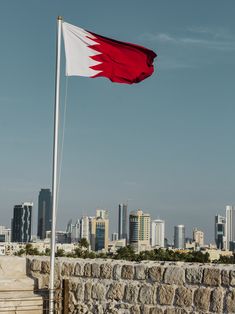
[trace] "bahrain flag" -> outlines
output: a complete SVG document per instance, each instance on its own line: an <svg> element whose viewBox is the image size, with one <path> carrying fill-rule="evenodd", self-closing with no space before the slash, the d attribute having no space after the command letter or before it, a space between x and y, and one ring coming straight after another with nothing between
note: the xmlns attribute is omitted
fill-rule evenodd
<svg viewBox="0 0 235 314"><path fill-rule="evenodd" d="M154 59L157 55L153 51L141 46L104 37L65 22L63 22L62 25L63 35L65 48L66 64L66 76L82 76L94 78L99 77L105 77L109 79L113 82L130 84L137 83L152 75L154 71L154 67L153 65Z"/></svg>

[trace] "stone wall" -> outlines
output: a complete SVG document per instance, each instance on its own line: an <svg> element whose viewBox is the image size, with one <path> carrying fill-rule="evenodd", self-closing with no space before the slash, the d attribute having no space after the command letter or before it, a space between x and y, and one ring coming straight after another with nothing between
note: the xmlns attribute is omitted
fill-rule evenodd
<svg viewBox="0 0 235 314"><path fill-rule="evenodd" d="M97 313L138 314L142 313L151 314L184 314L235 313L235 270L234 266L175 262L153 262L149 261L137 263L135 262L95 259L96 260L80 259L58 258L56 261L56 283L57 287L61 287L62 283L62 279L69 279L69 309L68 313ZM28 261L28 274L37 280L39 289L48 287L49 259L38 257L31 257Z"/></svg>

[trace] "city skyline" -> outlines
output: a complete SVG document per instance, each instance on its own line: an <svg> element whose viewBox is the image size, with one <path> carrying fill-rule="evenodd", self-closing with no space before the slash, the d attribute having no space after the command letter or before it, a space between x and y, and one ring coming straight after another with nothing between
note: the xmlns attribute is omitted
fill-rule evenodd
<svg viewBox="0 0 235 314"><path fill-rule="evenodd" d="M219 248L229 249L231 248L229 242L233 240L235 244L235 225L233 217L235 210L235 206L231 205L225 205L224 212L216 213L211 221L214 227L213 240L207 243L214 244ZM38 200L37 212L33 214L33 203L26 201L22 202L22 205L14 205L13 210L13 216L12 220L14 222L15 208L19 207L20 208L25 204L32 204L30 211L30 233L38 238L42 240L46 237L46 233L45 226L42 229L42 221L38 218L42 216L42 207L44 212L44 220L47 220L50 215L45 212L45 208L50 208L51 196L50 188L43 188L39 191ZM77 222L78 224L81 218L81 226L79 226L79 232L82 238L90 239L88 237L91 221L94 218L108 219L111 224L116 220L114 216L109 219L109 209L96 208L92 210L93 214L89 215L83 214L80 218L77 216L72 218L67 217L68 221L67 226L65 223L62 228L55 228L59 232L66 232L71 231L71 236L74 232L74 238L77 233L76 229ZM163 230L156 231L159 235L163 232L163 239L167 240L168 244L174 244L176 237L176 228L183 227L184 231L184 240L191 239L196 242L201 242L195 240L195 236L194 232L198 233L197 238L203 237L203 241L207 234L200 230L200 226L194 225L192 229L189 229L188 226L180 225L173 225L167 228L168 232L165 233L165 221L159 218L159 216L152 216L147 213L146 215L150 218L151 240L155 242L152 237L154 228L153 224L158 223L163 224ZM143 211L140 208L127 210L127 205L123 204L118 204L116 211L116 217L118 221L118 226L116 223L114 229L109 229L108 238L111 240L113 233L119 234L120 227L123 223L122 216L120 213L124 208L126 217L124 220L129 227L129 222L130 216ZM0 224L0 226L8 228L8 226L12 226L12 222L7 224ZM123 228L126 230L127 238L129 237L130 227ZM37 232L41 229L45 231L45 236L41 237L42 233ZM44 225L50 224L50 221L44 221ZM227 238L226 243L224 237L227 233ZM221 223L223 223L225 227L220 227ZM32 225L36 226L34 232ZM96 215L94 217L94 210L96 211ZM173 236L171 238L170 235L172 231ZM224 217L220 214L224 214L227 218ZM84 218L86 222L84 226ZM72 224L74 220L76 224ZM33 216L38 217L33 219ZM120 236L119 239L124 238ZM48 232L51 231L47 228ZM10 228L5 230L11 230Z"/></svg>
<svg viewBox="0 0 235 314"><path fill-rule="evenodd" d="M235 219L234 221L235 206L227 205L225 208L225 218L220 214L215 215L214 220L214 241L205 244L205 233L198 226L194 228L186 233L187 226L182 225L174 225L174 239L169 238L165 231L165 221L161 219L153 217L141 209L133 210L127 213L127 205L119 204L117 208L118 220L116 227L119 231L122 229L126 232L124 234L108 228L114 217L109 218L109 210L97 208L96 215L76 217L75 224L71 218L63 230L56 230L56 241L63 243L77 243L82 239L86 239L90 245L92 250L98 251L103 247L107 252L108 244L115 237L117 242L123 246L129 244L133 246L137 251L146 250L157 247L172 247L180 249L190 249L197 250L206 247L234 251L235 239ZM37 231L42 230L37 235L32 233L32 213L33 203L28 202L24 202L20 205L15 205L13 209L13 216L10 229L0 223L0 242L32 242L36 242L44 240L48 241L51 231L45 227L48 223L46 209L50 208L51 202L51 194L50 189L43 189L39 190L38 205ZM126 224L129 220L129 230L120 225ZM41 235L45 232L45 236Z"/></svg>
<svg viewBox="0 0 235 314"><path fill-rule="evenodd" d="M114 85L104 79L69 78L68 83L68 102L59 204L57 229L64 228L64 221L84 214L91 215L94 208L108 208L112 216L118 219L116 214L117 204L128 202L129 209L141 208L156 218L160 217L166 221L166 232L169 238L173 238L173 229L167 227L183 223L190 231L194 226L206 231L206 242L214 241L213 217L229 204L235 204L234 159L234 142L235 126L232 119L235 115L233 86L235 62L234 58L235 40L234 2L229 0L224 4L217 0L193 3L183 0L177 4L152 0L148 6L142 2L130 1L125 4L125 13L121 4L106 2L94 3L92 12L89 3L79 3L73 0L68 4L61 0L46 2L25 0L18 2L11 0L0 4L2 15L0 33L2 45L1 55L0 138L2 153L0 159L2 167L0 182L1 187L0 224L9 226L13 206L25 200L37 203L38 192L41 187L50 187L51 175L53 113L56 19L57 15L62 15L66 21L106 36L146 46L158 54L155 64L156 70L151 78L135 86ZM65 95L64 58L62 58L62 100ZM33 208L33 232L36 233L35 216L37 212ZM114 229L117 220L113 219L110 229ZM62 106L62 121L64 110Z"/></svg>

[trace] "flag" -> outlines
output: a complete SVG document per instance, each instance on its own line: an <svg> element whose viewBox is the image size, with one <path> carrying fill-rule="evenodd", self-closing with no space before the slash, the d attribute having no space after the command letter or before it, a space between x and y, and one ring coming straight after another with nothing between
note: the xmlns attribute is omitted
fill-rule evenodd
<svg viewBox="0 0 235 314"><path fill-rule="evenodd" d="M130 84L137 83L152 75L154 71L153 61L156 56L155 52L144 47L135 44L119 41L101 36L65 22L63 22L62 27L65 48L66 66L66 76L82 76L94 78L99 77L105 77L109 79L113 82Z"/></svg>

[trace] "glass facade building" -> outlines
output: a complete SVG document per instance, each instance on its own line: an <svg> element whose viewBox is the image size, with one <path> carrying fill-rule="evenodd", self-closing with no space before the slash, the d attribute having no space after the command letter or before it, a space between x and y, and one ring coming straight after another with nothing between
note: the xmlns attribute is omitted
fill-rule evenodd
<svg viewBox="0 0 235 314"><path fill-rule="evenodd" d="M37 236L41 239L45 239L46 237L46 232L50 230L51 230L51 217L52 201L52 197L50 189L41 189L38 199L38 223Z"/></svg>
<svg viewBox="0 0 235 314"><path fill-rule="evenodd" d="M178 225L174 227L174 247L180 249L184 249L185 247L185 229L184 225Z"/></svg>
<svg viewBox="0 0 235 314"><path fill-rule="evenodd" d="M217 248L218 249L225 249L224 241L225 237L226 220L225 217L224 217L220 215L216 215L215 218L215 240Z"/></svg>
<svg viewBox="0 0 235 314"><path fill-rule="evenodd" d="M27 243L31 241L31 235L32 215L32 211L33 203L24 203L21 205L15 205L14 207L12 223L12 242L14 242Z"/></svg>
<svg viewBox="0 0 235 314"><path fill-rule="evenodd" d="M127 205L125 204L119 204L118 215L118 238L121 239L126 239L127 241Z"/></svg>

